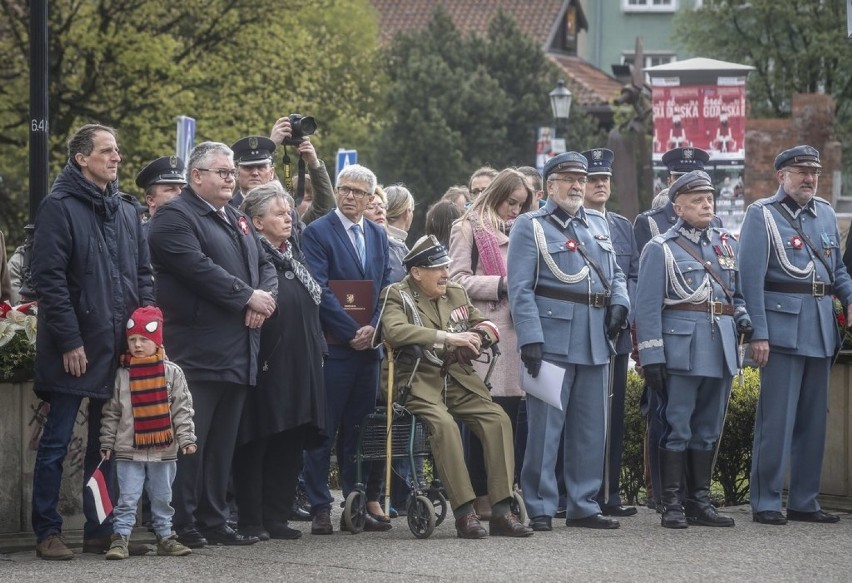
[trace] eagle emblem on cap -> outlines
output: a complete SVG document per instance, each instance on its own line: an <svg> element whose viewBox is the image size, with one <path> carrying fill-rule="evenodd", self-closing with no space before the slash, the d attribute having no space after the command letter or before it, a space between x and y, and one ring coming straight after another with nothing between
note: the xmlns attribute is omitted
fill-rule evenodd
<svg viewBox="0 0 852 583"><path fill-rule="evenodd" d="M250 137L249 142L249 147L252 149L257 149L258 145L258 141L256 137Z"/></svg>
<svg viewBox="0 0 852 583"><path fill-rule="evenodd" d="M176 168L177 166L177 157L175 156L171 156L169 159L169 163L171 168Z"/></svg>
<svg viewBox="0 0 852 583"><path fill-rule="evenodd" d="M601 160L603 156L603 151L600 149L596 149L592 151L592 158L597 161Z"/></svg>
<svg viewBox="0 0 852 583"><path fill-rule="evenodd" d="M684 159L690 160L693 159L694 155L694 150L691 148L687 148L683 150L683 155Z"/></svg>

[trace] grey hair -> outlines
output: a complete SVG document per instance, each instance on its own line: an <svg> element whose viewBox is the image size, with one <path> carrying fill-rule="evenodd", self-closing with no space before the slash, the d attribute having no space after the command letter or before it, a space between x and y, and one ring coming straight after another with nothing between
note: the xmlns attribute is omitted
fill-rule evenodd
<svg viewBox="0 0 852 583"><path fill-rule="evenodd" d="M353 164L343 168L338 175L336 181L336 186L339 186L342 179L347 179L355 181L368 182L368 194L372 195L375 191L377 180L376 176L370 169L358 164Z"/></svg>
<svg viewBox="0 0 852 583"><path fill-rule="evenodd" d="M244 199L240 206L240 210L246 214L249 218L260 217L264 216L267 212L272 201L277 198L288 204L292 209L295 205L293 198L286 190L278 180L274 180L251 189Z"/></svg>
<svg viewBox="0 0 852 583"><path fill-rule="evenodd" d="M233 160L233 151L225 143L209 142L203 142L194 147L190 154L187 164L186 173L188 177L193 169L200 168L207 168L212 158L217 155L223 154Z"/></svg>
<svg viewBox="0 0 852 583"><path fill-rule="evenodd" d="M401 218L408 209L414 210L415 200L409 189L401 183L388 186L385 190L387 201L386 217L388 222L393 222Z"/></svg>

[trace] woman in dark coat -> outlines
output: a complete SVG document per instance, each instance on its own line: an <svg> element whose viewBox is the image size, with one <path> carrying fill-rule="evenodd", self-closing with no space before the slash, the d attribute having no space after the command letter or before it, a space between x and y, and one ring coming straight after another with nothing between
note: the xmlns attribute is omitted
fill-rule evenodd
<svg viewBox="0 0 852 583"><path fill-rule="evenodd" d="M261 238L263 246L278 275L278 310L262 327L257 385L246 400L233 465L235 496L239 513L238 531L265 538L290 539L301 537L301 532L287 525L301 467L303 449L315 447L323 441L325 430L325 393L323 384L322 363L325 346L319 318L320 289L290 245L292 199L277 181L251 189L242 204L242 209L252 221Z"/></svg>

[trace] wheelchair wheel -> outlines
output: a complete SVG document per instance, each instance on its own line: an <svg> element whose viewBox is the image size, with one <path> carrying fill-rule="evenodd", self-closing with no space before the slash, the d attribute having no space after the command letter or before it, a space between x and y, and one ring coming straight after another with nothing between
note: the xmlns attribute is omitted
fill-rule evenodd
<svg viewBox="0 0 852 583"><path fill-rule="evenodd" d="M436 522L435 510L430 500L425 496L417 496L414 498L410 498L407 510L407 519L410 530L416 538L423 539L428 538L433 532L435 528Z"/></svg>
<svg viewBox="0 0 852 583"><path fill-rule="evenodd" d="M366 496L364 492L359 490L353 490L347 497L345 503L343 513L343 518L344 524L349 532L353 534L357 534L363 531L366 520Z"/></svg>
<svg viewBox="0 0 852 583"><path fill-rule="evenodd" d="M436 517L436 526L439 526L444 520L447 515L449 503L441 487L433 485L427 490L426 494L433 506Z"/></svg>
<svg viewBox="0 0 852 583"><path fill-rule="evenodd" d="M510 504L510 509L512 513L516 515L521 523L525 525L527 524L527 510L522 495L516 490L513 494Z"/></svg>

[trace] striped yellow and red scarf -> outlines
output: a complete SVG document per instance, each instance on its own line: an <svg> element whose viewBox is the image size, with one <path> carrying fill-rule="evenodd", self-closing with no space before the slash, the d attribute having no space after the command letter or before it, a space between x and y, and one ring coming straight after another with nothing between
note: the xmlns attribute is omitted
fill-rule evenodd
<svg viewBox="0 0 852 583"><path fill-rule="evenodd" d="M139 449L165 447L174 442L164 362L164 351L160 347L154 355L147 357L134 357L126 353L122 358L122 366L129 369L131 402L134 421L134 448Z"/></svg>

